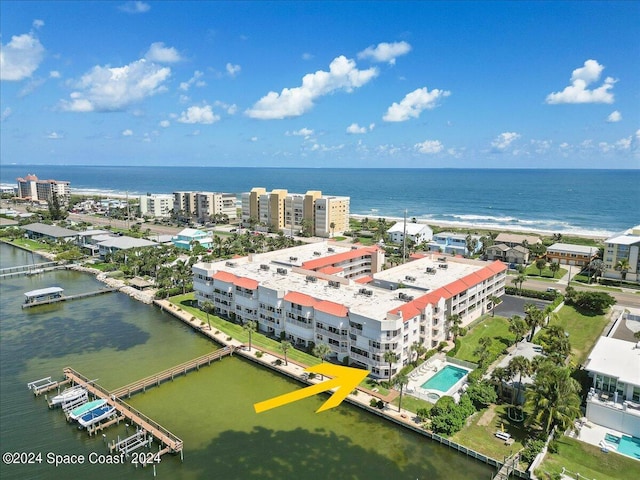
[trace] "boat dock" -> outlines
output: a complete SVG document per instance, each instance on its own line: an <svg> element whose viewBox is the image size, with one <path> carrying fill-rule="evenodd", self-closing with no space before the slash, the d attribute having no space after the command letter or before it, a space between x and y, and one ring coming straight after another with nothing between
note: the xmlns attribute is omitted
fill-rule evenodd
<svg viewBox="0 0 640 480"><path fill-rule="evenodd" d="M56 381L51 380L51 377L47 377L28 383L27 386L31 391L32 390L35 396L39 396L40 394L48 392L52 390L57 389L62 386L70 383L70 380Z"/></svg>
<svg viewBox="0 0 640 480"><path fill-rule="evenodd" d="M45 272L47 271L66 268L55 261L51 261L49 262L45 262L34 264L23 265L14 267L9 267L0 269L0 278L1 278L19 275L26 275Z"/></svg>
<svg viewBox="0 0 640 480"><path fill-rule="evenodd" d="M98 290L72 295L63 295L61 294L57 296L51 295L42 299L33 299L35 298L32 294L39 291L26 292L27 299L22 305L22 309L43 305L89 297L117 291L117 288L103 288Z"/></svg>
<svg viewBox="0 0 640 480"><path fill-rule="evenodd" d="M203 365L210 365L212 361L220 359L225 356L232 354L234 349L228 346L171 368L129 384L110 392L110 394L118 398L126 397L130 398L132 394L142 391L145 392L147 388L160 385L163 381L173 380L175 376L184 375L194 369L198 370Z"/></svg>
<svg viewBox="0 0 640 480"><path fill-rule="evenodd" d="M163 446L158 455L166 453L182 453L183 445L183 441L168 430L106 390L97 384L92 382L81 374L68 366L64 371L65 378L76 384L81 385L96 397L106 400L108 404L116 408L116 417L108 422L102 424L90 429L89 433L94 434L109 425L114 423L118 423L123 420L127 420L152 436Z"/></svg>

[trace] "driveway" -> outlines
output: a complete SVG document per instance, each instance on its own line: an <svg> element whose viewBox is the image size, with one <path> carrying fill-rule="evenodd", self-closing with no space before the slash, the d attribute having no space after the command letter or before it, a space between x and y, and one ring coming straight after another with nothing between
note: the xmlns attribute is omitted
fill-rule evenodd
<svg viewBox="0 0 640 480"><path fill-rule="evenodd" d="M514 315L518 315L524 318L525 315L524 310L524 305L527 303L532 303L542 310L552 302L532 298L509 295L504 295L501 297L502 303L496 307L495 312L497 315L509 318Z"/></svg>

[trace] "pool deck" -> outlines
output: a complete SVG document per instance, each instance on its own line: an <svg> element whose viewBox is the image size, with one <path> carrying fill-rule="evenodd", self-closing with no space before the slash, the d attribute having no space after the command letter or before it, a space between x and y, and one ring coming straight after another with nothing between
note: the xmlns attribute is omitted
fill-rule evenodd
<svg viewBox="0 0 640 480"><path fill-rule="evenodd" d="M407 386L406 393L415 397L425 400L434 402L437 398L429 399L427 396L431 393L435 393L440 397L446 395L454 395L457 391L452 387L446 392L422 388L423 384L433 377L447 365L445 354L440 354L431 358L412 371L409 375L409 382ZM455 365L453 365L459 368L465 368Z"/></svg>
<svg viewBox="0 0 640 480"><path fill-rule="evenodd" d="M578 427L578 434L574 436L574 438L597 447L602 447L601 442L603 442L606 434L610 434L619 437L630 435L604 426L596 424L585 419L581 422L576 422L576 426ZM610 450L620 455L623 455L629 458L633 458L618 452L617 452L616 448L610 448ZM616 445L611 445L611 442L607 442L611 447L616 447Z"/></svg>

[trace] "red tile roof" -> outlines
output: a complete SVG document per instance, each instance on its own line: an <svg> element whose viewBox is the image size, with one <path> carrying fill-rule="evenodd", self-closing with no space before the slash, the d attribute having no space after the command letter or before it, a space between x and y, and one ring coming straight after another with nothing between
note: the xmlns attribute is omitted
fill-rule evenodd
<svg viewBox="0 0 640 480"><path fill-rule="evenodd" d="M344 271L343 267L327 266L317 270L318 272L328 274L333 274Z"/></svg>
<svg viewBox="0 0 640 480"><path fill-rule="evenodd" d="M308 295L293 291L291 291L284 295L284 300L293 303L308 307L313 307L318 301L318 300Z"/></svg>
<svg viewBox="0 0 640 480"><path fill-rule="evenodd" d="M249 278L243 277L237 277L235 281L234 280L234 285L238 286L242 288L253 290L257 289L259 282L255 280Z"/></svg>
<svg viewBox="0 0 640 480"><path fill-rule="evenodd" d="M230 283L234 283L237 277L234 275L228 272L224 271L219 271L214 274L212 278L220 281Z"/></svg>
<svg viewBox="0 0 640 480"><path fill-rule="evenodd" d="M344 305L328 301L321 301L314 305L315 310L330 314L339 317L347 317L348 313L348 309Z"/></svg>
<svg viewBox="0 0 640 480"><path fill-rule="evenodd" d="M362 284L366 284L374 280L375 279L371 276L366 276L353 280L357 283Z"/></svg>
<svg viewBox="0 0 640 480"><path fill-rule="evenodd" d="M370 255L379 249L376 247L364 247L353 250L307 261L302 263L302 268L309 270L317 270L324 267L330 266L334 266L339 263L360 257Z"/></svg>
<svg viewBox="0 0 640 480"><path fill-rule="evenodd" d="M415 300L390 310L392 311L388 312L396 315L400 313L402 314L403 321L406 321L421 314L420 311L416 305Z"/></svg>
<svg viewBox="0 0 640 480"><path fill-rule="evenodd" d="M444 288L450 295L452 297L468 289L468 286L461 280L457 280L444 286L441 288Z"/></svg>

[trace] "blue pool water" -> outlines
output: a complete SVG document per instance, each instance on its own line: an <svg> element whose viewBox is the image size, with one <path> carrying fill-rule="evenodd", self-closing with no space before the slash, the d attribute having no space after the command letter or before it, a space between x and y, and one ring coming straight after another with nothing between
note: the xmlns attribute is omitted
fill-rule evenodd
<svg viewBox="0 0 640 480"><path fill-rule="evenodd" d="M636 459L640 459L640 438L633 437L629 436L622 436L620 439L617 450L618 452L628 456Z"/></svg>
<svg viewBox="0 0 640 480"><path fill-rule="evenodd" d="M468 370L447 364L443 369L439 371L432 377L420 386L425 389L431 389L440 391L445 393L467 374L468 374Z"/></svg>

